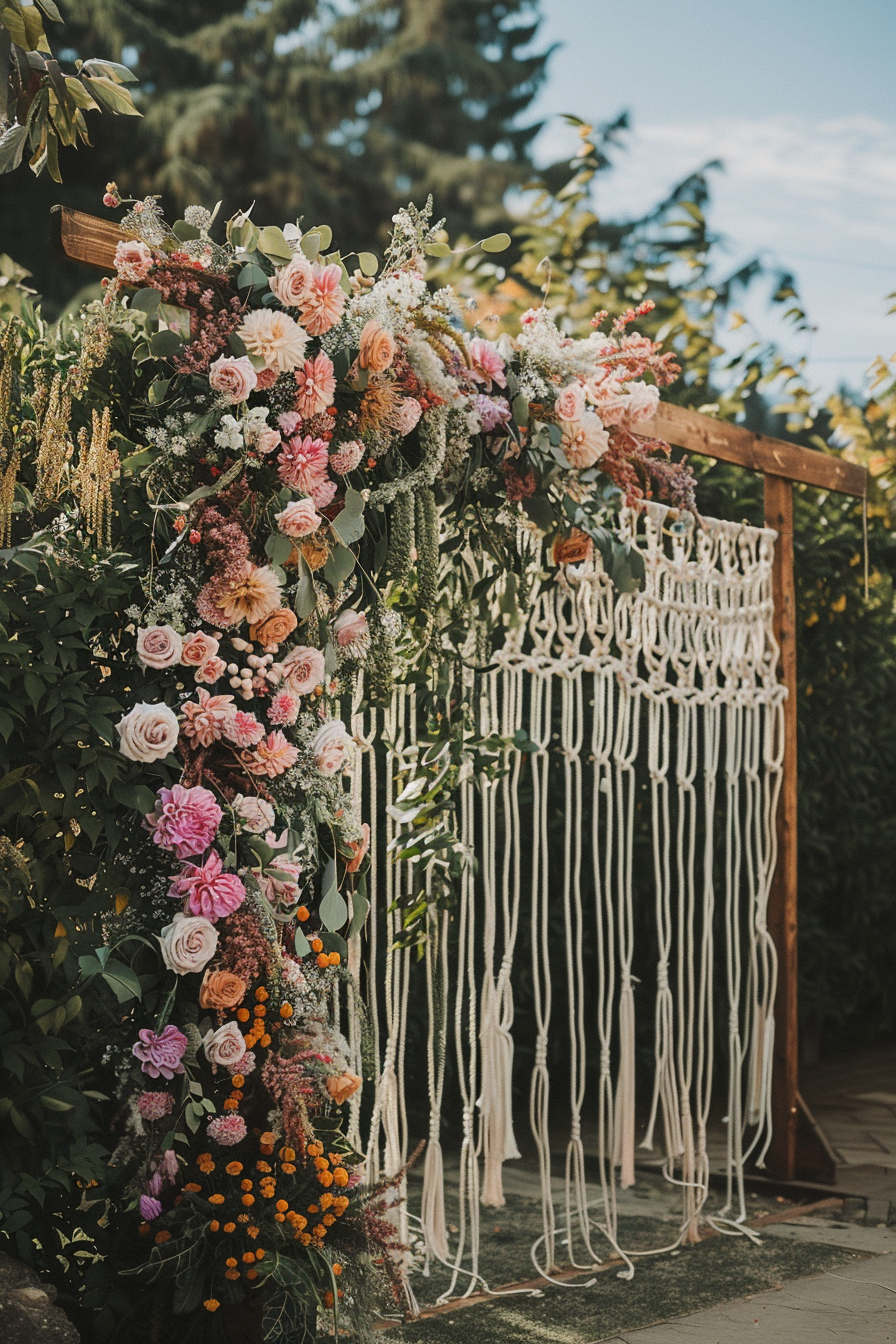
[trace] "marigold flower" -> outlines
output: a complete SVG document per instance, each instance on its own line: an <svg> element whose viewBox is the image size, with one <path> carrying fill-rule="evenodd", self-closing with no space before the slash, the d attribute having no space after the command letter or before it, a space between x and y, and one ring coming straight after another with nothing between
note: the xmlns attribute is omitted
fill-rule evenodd
<svg viewBox="0 0 896 1344"><path fill-rule="evenodd" d="M195 1182L185 1183L184 1188L185 1191L193 1193L197 1193L201 1192L201 1185Z"/></svg>
<svg viewBox="0 0 896 1344"><path fill-rule="evenodd" d="M235 1257L228 1257L225 1261L225 1266L228 1268L233 1268L237 1266L238 1262Z"/></svg>
<svg viewBox="0 0 896 1344"><path fill-rule="evenodd" d="M157 1245L165 1244L171 1237L171 1233L166 1230L161 1230L155 1234L154 1240Z"/></svg>
<svg viewBox="0 0 896 1344"><path fill-rule="evenodd" d="M267 1173L272 1171L272 1168L270 1164L262 1160L258 1160L256 1163L256 1168L259 1172L263 1172Z"/></svg>
<svg viewBox="0 0 896 1344"><path fill-rule="evenodd" d="M255 1280L258 1276L258 1271L254 1267L246 1270L246 1278L250 1280Z"/></svg>
<svg viewBox="0 0 896 1344"><path fill-rule="evenodd" d="M215 1205L219 1205L224 1203L225 1198L223 1194L216 1193L209 1196L209 1202Z"/></svg>
<svg viewBox="0 0 896 1344"><path fill-rule="evenodd" d="M237 1012L236 1016L239 1021L244 1022L248 1021L250 1017L250 1013L248 1009L244 1008L240 1008Z"/></svg>
<svg viewBox="0 0 896 1344"><path fill-rule="evenodd" d="M250 1238L255 1239L259 1234L260 1229L256 1226L253 1225L246 1228L246 1233Z"/></svg>
<svg viewBox="0 0 896 1344"><path fill-rule="evenodd" d="M214 1233L217 1233L220 1229L220 1222L216 1219L209 1222L209 1230Z"/></svg>
<svg viewBox="0 0 896 1344"><path fill-rule="evenodd" d="M223 1230L225 1233L232 1234L236 1229L236 1224L233 1222L229 1222L224 1224Z"/></svg>
<svg viewBox="0 0 896 1344"><path fill-rule="evenodd" d="M274 1133L268 1131L261 1134L259 1142L260 1144L273 1147L276 1140Z"/></svg>
<svg viewBox="0 0 896 1344"><path fill-rule="evenodd" d="M285 1174L290 1175L295 1174L296 1168L293 1164L289 1163L282 1163L282 1170Z"/></svg>
<svg viewBox="0 0 896 1344"><path fill-rule="evenodd" d="M234 1281L238 1280L240 1276L238 1269L227 1269L224 1276L227 1280Z"/></svg>
<svg viewBox="0 0 896 1344"><path fill-rule="evenodd" d="M257 1262L263 1260L266 1254L265 1248L258 1247L255 1253Z"/></svg>
<svg viewBox="0 0 896 1344"><path fill-rule="evenodd" d="M336 1167L333 1172L333 1177L337 1186L344 1186L348 1183L349 1175L346 1169L342 1167Z"/></svg>
<svg viewBox="0 0 896 1344"><path fill-rule="evenodd" d="M296 1156L295 1150L291 1147L285 1146L280 1150L279 1154L280 1158L286 1161L294 1161Z"/></svg>
<svg viewBox="0 0 896 1344"><path fill-rule="evenodd" d="M319 1183L326 1187L330 1186L334 1181L333 1173L328 1170L324 1171L319 1171L317 1178Z"/></svg>
<svg viewBox="0 0 896 1344"><path fill-rule="evenodd" d="M252 1195L247 1193L241 1197L241 1201L244 1206L249 1207L254 1204L256 1198Z"/></svg>
<svg viewBox="0 0 896 1344"><path fill-rule="evenodd" d="M245 1191L251 1191L253 1188L253 1181L247 1178L240 1182L240 1188Z"/></svg>
<svg viewBox="0 0 896 1344"><path fill-rule="evenodd" d="M204 1300L203 1306L207 1311L212 1312L217 1311L220 1305L219 1300L212 1298Z"/></svg>
<svg viewBox="0 0 896 1344"><path fill-rule="evenodd" d="M278 1213L285 1213L288 1208L288 1201L281 1199L276 1202L275 1207Z"/></svg>
<svg viewBox="0 0 896 1344"><path fill-rule="evenodd" d="M242 1262L245 1264L253 1264L256 1258L254 1252L248 1251L242 1254Z"/></svg>

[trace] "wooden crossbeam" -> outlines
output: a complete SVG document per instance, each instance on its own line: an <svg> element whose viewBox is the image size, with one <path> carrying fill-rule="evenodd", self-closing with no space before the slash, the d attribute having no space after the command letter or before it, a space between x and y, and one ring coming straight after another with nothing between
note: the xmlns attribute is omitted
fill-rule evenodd
<svg viewBox="0 0 896 1344"><path fill-rule="evenodd" d="M771 1174L779 1179L834 1180L833 1158L798 1091L797 950L797 689L792 486L796 482L864 499L868 479L865 469L836 457L662 402L653 418L639 426L639 433L657 438L691 452L762 473L765 480L765 522L778 532L773 578L776 636L781 650L780 675L789 692L785 707L785 743L782 786L776 822L778 857L769 897L768 924L779 957L772 1092L774 1137L766 1163ZM107 272L113 271L116 246L126 235L117 224L65 207L54 207L60 245L68 257Z"/></svg>

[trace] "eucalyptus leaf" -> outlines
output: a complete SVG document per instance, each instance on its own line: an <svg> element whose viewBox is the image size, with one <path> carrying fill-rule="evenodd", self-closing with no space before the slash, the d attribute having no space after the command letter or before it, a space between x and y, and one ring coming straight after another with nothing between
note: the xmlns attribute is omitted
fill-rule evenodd
<svg viewBox="0 0 896 1344"><path fill-rule="evenodd" d="M507 249L511 243L511 236L505 232L500 232L485 239L480 242L480 246L483 251L490 253L498 253Z"/></svg>
<svg viewBox="0 0 896 1344"><path fill-rule="evenodd" d="M358 259L359 267L363 275L368 276L372 276L376 274L379 266L379 262L375 254L365 251L358 254Z"/></svg>

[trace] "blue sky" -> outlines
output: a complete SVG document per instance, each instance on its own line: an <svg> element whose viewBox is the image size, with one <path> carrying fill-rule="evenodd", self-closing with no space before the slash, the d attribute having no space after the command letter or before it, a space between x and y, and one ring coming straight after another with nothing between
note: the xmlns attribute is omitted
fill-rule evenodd
<svg viewBox="0 0 896 1344"><path fill-rule="evenodd" d="M825 391L843 381L858 387L873 356L896 351L896 315L888 317L885 296L896 289L896 0L748 0L690 0L685 6L650 0L629 8L605 0L543 0L542 44L558 43L535 114L549 120L537 146L540 158L560 157L576 138L558 119L566 111L597 122L628 108L634 122L628 150L598 186L597 206L610 217L634 213L654 203L671 184L712 158L722 159L725 172L715 175L711 224L728 239L726 258L732 265L756 253L794 270L816 331L799 337L782 330L758 298L746 308L760 335L777 337L791 355L808 354L811 381Z"/></svg>

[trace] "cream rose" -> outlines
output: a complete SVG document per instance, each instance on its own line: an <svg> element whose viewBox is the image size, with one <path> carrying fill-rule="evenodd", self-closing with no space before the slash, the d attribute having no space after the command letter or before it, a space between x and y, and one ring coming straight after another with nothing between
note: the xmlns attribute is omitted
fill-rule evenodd
<svg viewBox="0 0 896 1344"><path fill-rule="evenodd" d="M273 806L265 800L258 797L239 794L234 797L232 804L234 810L242 821L246 829L255 834L260 834L274 826L275 812Z"/></svg>
<svg viewBox="0 0 896 1344"><path fill-rule="evenodd" d="M155 704L142 702L135 705L115 726L120 738L119 751L128 758L136 762L148 763L161 759L173 751L177 744L179 732L177 718L173 710L163 703Z"/></svg>
<svg viewBox="0 0 896 1344"><path fill-rule="evenodd" d="M209 383L211 388L225 395L229 403L233 404L245 401L257 385L257 374L248 356L235 357L222 355L209 367Z"/></svg>
<svg viewBox="0 0 896 1344"><path fill-rule="evenodd" d="M559 420L566 422L580 421L586 410L586 400L584 388L577 382L562 389L556 399L554 408Z"/></svg>
<svg viewBox="0 0 896 1344"><path fill-rule="evenodd" d="M207 1059L213 1065L228 1067L239 1062L246 1054L246 1045L239 1025L232 1020L217 1029L208 1031L202 1041L203 1049Z"/></svg>
<svg viewBox="0 0 896 1344"><path fill-rule="evenodd" d="M137 654L145 666L158 670L166 668L179 661L181 657L183 642L181 636L169 625L139 628L137 638Z"/></svg>
<svg viewBox="0 0 896 1344"><path fill-rule="evenodd" d="M390 332L374 319L370 319L362 330L360 337L358 362L361 367L373 372L381 372L389 368L393 361L395 353L395 342Z"/></svg>
<svg viewBox="0 0 896 1344"><path fill-rule="evenodd" d="M344 648L352 645L363 639L368 633L368 622L365 612L349 608L342 611L333 623L332 629L338 645Z"/></svg>
<svg viewBox="0 0 896 1344"><path fill-rule="evenodd" d="M188 633L184 638L180 658L181 665L201 668L209 659L213 658L218 654L219 646L218 640L204 632Z"/></svg>
<svg viewBox="0 0 896 1344"><path fill-rule="evenodd" d="M323 654L317 649L304 646L297 646L291 650L282 663L284 683L294 695L310 694L325 678L325 663Z"/></svg>
<svg viewBox="0 0 896 1344"><path fill-rule="evenodd" d="M288 536L298 538L309 535L319 528L323 520L312 500L305 498L290 503L279 513L274 516L280 532Z"/></svg>
<svg viewBox="0 0 896 1344"><path fill-rule="evenodd" d="M269 280L271 290L285 307L300 307L309 296L313 272L311 265L302 254L297 254L287 265L281 268Z"/></svg>
<svg viewBox="0 0 896 1344"><path fill-rule="evenodd" d="M562 449L571 465L581 469L589 467L598 461L609 445L609 436L598 416L592 412L585 412L579 421L564 423L561 442Z"/></svg>
<svg viewBox="0 0 896 1344"><path fill-rule="evenodd" d="M322 775L329 776L338 772L345 762L346 754L351 743L351 738L342 720L331 720L323 725L316 734L312 744L312 753L317 767Z"/></svg>
<svg viewBox="0 0 896 1344"><path fill-rule="evenodd" d="M203 916L188 916L182 913L174 914L173 922L165 927L158 936L163 959L167 968L179 975L202 971L215 954L218 944L218 934L213 924Z"/></svg>

